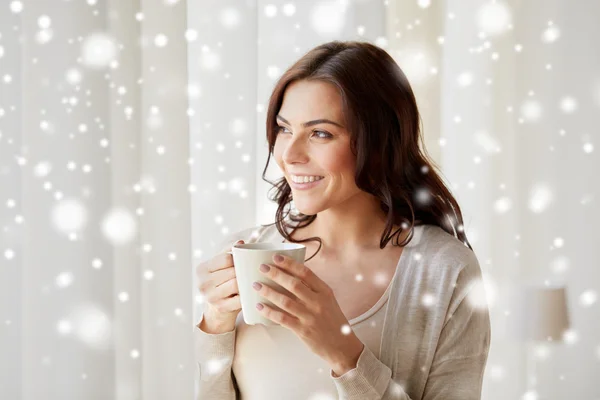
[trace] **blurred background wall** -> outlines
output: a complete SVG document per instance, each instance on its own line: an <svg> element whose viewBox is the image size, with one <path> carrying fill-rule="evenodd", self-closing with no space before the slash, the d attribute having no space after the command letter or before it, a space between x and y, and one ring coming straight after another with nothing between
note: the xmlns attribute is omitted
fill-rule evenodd
<svg viewBox="0 0 600 400"><path fill-rule="evenodd" d="M193 398L195 376L191 331L203 307L195 286L194 267L214 254L216 244L232 232L273 220L276 207L267 200L268 184L261 179L267 156L265 117L270 91L281 73L309 49L329 40L365 40L382 47L393 56L409 78L419 102L427 151L441 168L462 209L466 231L483 268L492 320L492 344L483 387L483 399L600 399L600 314L597 299L600 281L597 225L600 221L599 199L600 53L594 40L599 36L600 3L593 0L508 0L504 1L460 0L289 0L152 0L6 0L0 4L0 333L0 399L153 399ZM569 323L561 337L550 342L529 340L519 333L519 314L529 305L516 301L523 285L565 288ZM273 161L266 178L281 176Z"/></svg>

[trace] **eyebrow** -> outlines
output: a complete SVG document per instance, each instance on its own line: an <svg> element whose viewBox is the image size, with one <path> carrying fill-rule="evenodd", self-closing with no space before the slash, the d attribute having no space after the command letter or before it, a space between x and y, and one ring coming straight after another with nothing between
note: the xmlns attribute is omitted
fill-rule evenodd
<svg viewBox="0 0 600 400"><path fill-rule="evenodd" d="M343 129L345 128L340 124L336 122L332 121L328 119L316 119L318 120L314 120L303 123L302 126L306 128L312 126L320 124L331 124L339 127ZM286 119L279 115L277 115L276 118L279 119L285 123L289 125L291 125Z"/></svg>

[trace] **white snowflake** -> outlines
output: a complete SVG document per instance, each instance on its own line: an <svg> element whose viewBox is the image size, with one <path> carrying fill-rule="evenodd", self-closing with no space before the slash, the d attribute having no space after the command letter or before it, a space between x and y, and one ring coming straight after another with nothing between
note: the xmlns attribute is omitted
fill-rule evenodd
<svg viewBox="0 0 600 400"><path fill-rule="evenodd" d="M497 365L492 365L489 372L491 379L497 381L503 380L506 374L505 368L503 366Z"/></svg>
<svg viewBox="0 0 600 400"><path fill-rule="evenodd" d="M51 25L51 18L46 15L40 15L42 16L38 17L38 26L42 29L46 29L50 27Z"/></svg>
<svg viewBox="0 0 600 400"><path fill-rule="evenodd" d="M495 138L490 135L487 131L481 130L475 133L474 137L477 144L482 147L485 152L490 154L493 153L497 153L501 151L501 147Z"/></svg>
<svg viewBox="0 0 600 400"><path fill-rule="evenodd" d="M274 80L278 78L281 74L280 68L277 66L272 65L267 67L267 75L270 79Z"/></svg>
<svg viewBox="0 0 600 400"><path fill-rule="evenodd" d="M564 112L568 114L570 114L577 110L578 107L578 103L576 99L570 96L569 96L562 98L560 102L560 109Z"/></svg>
<svg viewBox="0 0 600 400"><path fill-rule="evenodd" d="M212 71L218 70L221 64L221 60L220 56L207 48L203 48L202 55L201 53L200 60L201 66L207 70Z"/></svg>
<svg viewBox="0 0 600 400"><path fill-rule="evenodd" d="M349 335L351 332L352 331L350 326L348 324L344 324L343 326L342 324L341 330L342 334L347 335Z"/></svg>
<svg viewBox="0 0 600 400"><path fill-rule="evenodd" d="M530 390L523 394L522 399L523 400L538 400L538 395L536 391L534 390Z"/></svg>
<svg viewBox="0 0 600 400"><path fill-rule="evenodd" d="M473 74L469 71L465 71L458 76L457 81L458 85L462 87L466 87L471 85L473 82Z"/></svg>
<svg viewBox="0 0 600 400"><path fill-rule="evenodd" d="M525 120L532 122L536 122L541 118L542 114L542 107L539 102L534 100L528 99L522 104L521 109L521 114Z"/></svg>
<svg viewBox="0 0 600 400"><path fill-rule="evenodd" d="M114 245L124 245L132 241L137 233L137 221L127 209L123 208L114 208L105 215L102 221L102 231L106 239L110 241Z"/></svg>
<svg viewBox="0 0 600 400"><path fill-rule="evenodd" d="M162 34L159 34L155 36L154 41L155 46L160 47L165 47L168 43L168 38L166 35Z"/></svg>
<svg viewBox="0 0 600 400"><path fill-rule="evenodd" d="M345 6L341 3L337 1L327 1L318 3L312 8L310 15L311 26L318 35L325 37L332 37L340 35L346 21L345 12Z"/></svg>
<svg viewBox="0 0 600 400"><path fill-rule="evenodd" d="M572 345L578 342L579 338L578 334L575 330L571 329L566 331L563 334L563 339L568 345Z"/></svg>
<svg viewBox="0 0 600 400"><path fill-rule="evenodd" d="M76 68L71 68L66 72L65 76L68 83L72 85L76 85L80 83L82 79L82 75L80 71Z"/></svg>
<svg viewBox="0 0 600 400"><path fill-rule="evenodd" d="M284 15L290 17L294 15L296 11L296 6L292 3L288 3L284 5L282 10Z"/></svg>
<svg viewBox="0 0 600 400"><path fill-rule="evenodd" d="M95 33L83 39L81 50L82 63L90 68L97 69L105 68L111 64L111 62L116 61L117 53L117 45L112 37L104 33Z"/></svg>
<svg viewBox="0 0 600 400"><path fill-rule="evenodd" d="M428 307L427 308L432 306L435 305L436 301L437 301L436 297L431 294L427 293L423 295L422 299L422 303L424 307Z"/></svg>
<svg viewBox="0 0 600 400"><path fill-rule="evenodd" d="M272 4L269 4L264 7L264 12L267 18L274 18L277 14L277 8L276 6Z"/></svg>
<svg viewBox="0 0 600 400"><path fill-rule="evenodd" d="M551 267L552 271L556 274L562 274L566 272L569 268L569 259L564 256L560 256L551 261Z"/></svg>
<svg viewBox="0 0 600 400"><path fill-rule="evenodd" d="M432 64L432 59L429 48L412 44L390 54L399 66L400 66L410 82L413 84L419 84L424 82L432 75L428 72Z"/></svg>
<svg viewBox="0 0 600 400"><path fill-rule="evenodd" d="M337 396L334 397L333 395L327 393L319 392L315 392L317 393L312 393L308 399L306 400L333 400L337 399Z"/></svg>
<svg viewBox="0 0 600 400"><path fill-rule="evenodd" d="M101 268L103 264L101 260L97 258L93 260L92 261L92 267L95 269L99 269Z"/></svg>
<svg viewBox="0 0 600 400"><path fill-rule="evenodd" d="M13 13L17 14L21 12L23 9L23 3L20 1L12 1L10 4L10 9Z"/></svg>
<svg viewBox="0 0 600 400"><path fill-rule="evenodd" d="M69 234L74 231L78 231L83 229L87 223L88 217L88 213L86 208L79 200L73 199L64 199L53 207L52 212L52 221L54 226L58 231Z"/></svg>
<svg viewBox="0 0 600 400"><path fill-rule="evenodd" d="M509 211L512 207L512 200L508 197L504 196L495 201L494 205L494 209L496 213L501 214L503 214Z"/></svg>
<svg viewBox="0 0 600 400"><path fill-rule="evenodd" d="M126 292L120 292L118 295L118 299L123 303L127 302L129 299L129 294Z"/></svg>
<svg viewBox="0 0 600 400"><path fill-rule="evenodd" d="M417 3L419 7L424 9L429 7L431 4L431 0L417 0Z"/></svg>
<svg viewBox="0 0 600 400"><path fill-rule="evenodd" d="M542 37L542 41L546 43L552 43L556 41L560 36L560 32L559 28L554 25L551 25L543 32Z"/></svg>
<svg viewBox="0 0 600 400"><path fill-rule="evenodd" d="M596 292L592 290L587 290L582 293L579 298L580 304L584 307L589 307L596 303L598 297Z"/></svg>
<svg viewBox="0 0 600 400"><path fill-rule="evenodd" d="M106 348L110 343L111 334L112 328L111 323L106 313L96 306L80 306L73 314L71 319L73 322L76 336L84 343L92 347L101 348Z"/></svg>
<svg viewBox="0 0 600 400"><path fill-rule="evenodd" d="M477 25L480 30L489 35L498 35L507 31L512 19L511 11L505 2L501 1L488 2L479 7L476 15Z"/></svg>
<svg viewBox="0 0 600 400"><path fill-rule="evenodd" d="M214 359L208 360L208 361L205 366L206 370L205 371L203 367L203 373L205 372L209 375L215 375L220 373L225 367L225 365L229 365L230 359L226 358L222 358L220 359Z"/></svg>
<svg viewBox="0 0 600 400"><path fill-rule="evenodd" d="M553 200L553 193L551 189L545 184L540 183L534 186L530 192L529 201L529 207L532 212L537 213L541 213L545 211Z"/></svg>
<svg viewBox="0 0 600 400"><path fill-rule="evenodd" d="M235 118L230 124L230 129L234 137L242 137L247 131L247 125L246 121L240 118Z"/></svg>
<svg viewBox="0 0 600 400"><path fill-rule="evenodd" d="M4 257L8 260L10 260L14 258L15 254L15 252L11 249L6 249L4 252Z"/></svg>
<svg viewBox="0 0 600 400"><path fill-rule="evenodd" d="M220 22L225 28L232 29L236 27L240 24L241 19L241 15L237 8L231 7L227 7L221 11L220 16Z"/></svg>
<svg viewBox="0 0 600 400"><path fill-rule="evenodd" d="M57 330L60 335L64 335L64 336L68 335L72 332L73 328L73 327L70 321L66 320L60 320L57 324Z"/></svg>
<svg viewBox="0 0 600 400"><path fill-rule="evenodd" d="M431 192L426 188L420 188L415 191L415 201L420 207L424 207L431 203L433 199Z"/></svg>
<svg viewBox="0 0 600 400"><path fill-rule="evenodd" d="M237 194L244 190L245 186L246 188L246 183L244 179L240 177L241 178L237 178L231 179L228 183L228 188L229 192L233 194Z"/></svg>
<svg viewBox="0 0 600 400"><path fill-rule="evenodd" d="M59 288L65 288L69 286L73 283L74 279L74 277L72 273L68 272L63 272L57 276L55 280L56 284Z"/></svg>

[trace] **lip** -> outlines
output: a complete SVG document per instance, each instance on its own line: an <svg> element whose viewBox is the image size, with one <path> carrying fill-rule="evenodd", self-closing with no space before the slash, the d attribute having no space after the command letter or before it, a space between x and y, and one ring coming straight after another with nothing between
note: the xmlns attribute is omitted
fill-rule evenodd
<svg viewBox="0 0 600 400"><path fill-rule="evenodd" d="M305 183L297 183L290 179L288 181L292 188L299 190L308 190L313 188L319 185L325 178L324 178L317 181Z"/></svg>

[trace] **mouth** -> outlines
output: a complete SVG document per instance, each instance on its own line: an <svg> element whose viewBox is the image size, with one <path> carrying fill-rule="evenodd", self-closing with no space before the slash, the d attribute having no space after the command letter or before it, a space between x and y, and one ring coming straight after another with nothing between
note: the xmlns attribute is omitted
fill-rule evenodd
<svg viewBox="0 0 600 400"><path fill-rule="evenodd" d="M290 177L289 179L288 177L288 182L293 189L300 190L306 190L311 189L320 185L325 178L324 177L320 177L320 179L307 182L296 182Z"/></svg>

